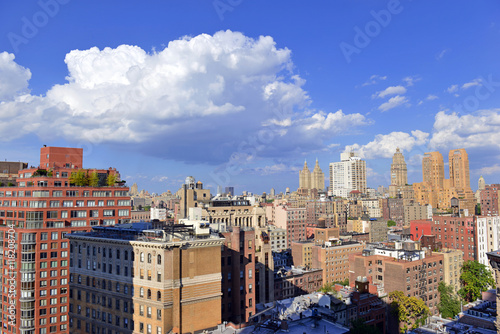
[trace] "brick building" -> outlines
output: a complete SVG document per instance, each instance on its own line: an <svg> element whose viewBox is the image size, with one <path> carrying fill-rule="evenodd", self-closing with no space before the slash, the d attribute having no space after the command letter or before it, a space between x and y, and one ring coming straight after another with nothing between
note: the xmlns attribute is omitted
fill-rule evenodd
<svg viewBox="0 0 500 334"><path fill-rule="evenodd" d="M350 241L339 241L334 244L330 243L323 245L316 245L312 247L312 268L321 268L323 271L323 284L329 284L342 281L349 279L349 255L355 253L361 252L365 246L362 244Z"/></svg>
<svg viewBox="0 0 500 334"><path fill-rule="evenodd" d="M499 203L500 197L499 199L498 193L500 188L500 184L492 184L490 185L486 185L484 189L480 190L480 195L481 215L486 216L495 216L499 215Z"/></svg>
<svg viewBox="0 0 500 334"><path fill-rule="evenodd" d="M296 267L288 269L282 269L275 272L274 285L274 299L279 300L296 297L297 296L312 293L319 290L323 286L322 275L322 269L317 269L295 268Z"/></svg>
<svg viewBox="0 0 500 334"><path fill-rule="evenodd" d="M119 173L114 169L82 169L83 150L76 148L42 147L40 155L40 166L18 170L15 187L0 187L0 198L2 205L0 212L0 239L4 246L13 235L18 246L10 259L0 263L1 271L6 274L9 269L18 269L11 286L16 292L16 297L10 300L4 292L1 309L5 311L12 302L16 305L15 323L6 321L6 312L2 314L2 333L69 333L69 323L68 312L69 246L66 234L77 231L89 231L92 226L113 225L130 220L130 199L127 188L118 183L108 186L108 180L120 180ZM80 172L82 177L77 186L72 183L71 174Z"/></svg>
<svg viewBox="0 0 500 334"><path fill-rule="evenodd" d="M432 315L437 314L437 305L439 302L438 283L444 280L444 274L443 255L433 253L429 251L409 251L401 249L387 248L376 248L364 250L362 253L352 254L350 257L350 281L354 281L359 276L371 277L374 284L383 284L385 292L401 291L410 297L417 297L423 300L430 309Z"/></svg>

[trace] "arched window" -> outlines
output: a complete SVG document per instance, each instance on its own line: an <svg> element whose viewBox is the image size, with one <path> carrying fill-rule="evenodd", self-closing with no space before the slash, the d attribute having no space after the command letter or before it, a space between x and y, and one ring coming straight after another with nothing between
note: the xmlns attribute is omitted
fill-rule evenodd
<svg viewBox="0 0 500 334"><path fill-rule="evenodd" d="M112 290L112 283L110 280L108 283L108 290Z"/></svg>
<svg viewBox="0 0 500 334"><path fill-rule="evenodd" d="M161 293L159 290L157 293L157 301L161 301Z"/></svg>
<svg viewBox="0 0 500 334"><path fill-rule="evenodd" d="M147 291L147 298L150 299L151 299L151 291L149 288Z"/></svg>
<svg viewBox="0 0 500 334"><path fill-rule="evenodd" d="M148 263L151 263L152 259L152 257L150 253L148 253Z"/></svg>
<svg viewBox="0 0 500 334"><path fill-rule="evenodd" d="M82 276L78 275L78 283L81 284L81 277Z"/></svg>
<svg viewBox="0 0 500 334"><path fill-rule="evenodd" d="M161 255L158 255L157 258L157 264L160 265L161 265Z"/></svg>
<svg viewBox="0 0 500 334"><path fill-rule="evenodd" d="M86 285L89 286L90 286L90 279L88 276L86 279Z"/></svg>
<svg viewBox="0 0 500 334"><path fill-rule="evenodd" d="M140 254L140 262L144 262L144 254L142 251Z"/></svg>
<svg viewBox="0 0 500 334"><path fill-rule="evenodd" d="M139 296L142 297L144 297L144 289L145 288L141 287L139 292Z"/></svg>
<svg viewBox="0 0 500 334"><path fill-rule="evenodd" d="M126 285L124 285L124 294L128 294L128 286Z"/></svg>
<svg viewBox="0 0 500 334"><path fill-rule="evenodd" d="M119 259L120 259L120 251L121 250L117 249L116 254L116 258Z"/></svg>
<svg viewBox="0 0 500 334"><path fill-rule="evenodd" d="M128 251L125 250L124 253L124 259L127 260L128 260Z"/></svg>

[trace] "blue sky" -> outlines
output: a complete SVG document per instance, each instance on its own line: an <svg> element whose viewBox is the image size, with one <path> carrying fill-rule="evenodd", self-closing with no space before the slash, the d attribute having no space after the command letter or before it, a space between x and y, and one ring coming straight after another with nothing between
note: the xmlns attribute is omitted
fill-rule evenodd
<svg viewBox="0 0 500 334"><path fill-rule="evenodd" d="M41 145L84 147L84 167L116 167L127 181L152 192L175 191L188 174L213 187L218 183L258 193L298 187L298 172L306 158L312 166L316 157L328 178L328 163L338 161L340 153L347 148L357 151L368 160L368 186L388 185L391 157L397 146L401 147L409 165L409 182L421 182L421 157L424 152L439 150L447 160L449 149L465 147L469 153L472 187L476 188L478 176L484 175L487 183L500 183L500 4L496 1L262 1L258 0L172 1L108 1L43 0L28 2L1 2L0 10L0 158L37 164Z"/></svg>

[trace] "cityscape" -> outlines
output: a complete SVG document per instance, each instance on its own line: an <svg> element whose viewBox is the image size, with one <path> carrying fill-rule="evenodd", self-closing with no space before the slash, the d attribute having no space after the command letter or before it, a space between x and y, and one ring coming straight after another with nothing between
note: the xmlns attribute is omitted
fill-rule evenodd
<svg viewBox="0 0 500 334"><path fill-rule="evenodd" d="M29 2L0 3L0 334L270 334L274 333L351 334L433 333L476 334L500 333L500 121L500 43L500 3L489 0L474 2L444 0L436 3L395 0L319 2L241 0L101 1L40 0Z"/></svg>

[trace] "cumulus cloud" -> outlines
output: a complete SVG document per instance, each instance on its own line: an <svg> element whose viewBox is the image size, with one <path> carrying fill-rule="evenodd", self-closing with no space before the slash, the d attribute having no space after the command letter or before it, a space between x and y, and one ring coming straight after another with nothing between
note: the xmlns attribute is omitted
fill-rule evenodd
<svg viewBox="0 0 500 334"><path fill-rule="evenodd" d="M31 77L31 71L19 65L14 61L15 57L14 55L6 52L0 52L0 102L10 101L15 99L18 96L28 93L28 83Z"/></svg>
<svg viewBox="0 0 500 334"><path fill-rule="evenodd" d="M469 82L465 83L460 87L464 90L465 90L472 87L481 85L482 84L482 80L479 78L477 78Z"/></svg>
<svg viewBox="0 0 500 334"><path fill-rule="evenodd" d="M426 101L427 100L429 101L438 99L438 96L430 94L426 97Z"/></svg>
<svg viewBox="0 0 500 334"><path fill-rule="evenodd" d="M376 135L373 141L370 142L365 145L353 144L355 145L346 146L346 151L355 151L362 157L367 159L384 158L391 158L398 147L403 151L411 152L416 146L425 145L428 141L429 133L418 130L415 130L410 133L402 132L392 132L386 135L380 134Z"/></svg>
<svg viewBox="0 0 500 334"><path fill-rule="evenodd" d="M498 164L494 164L496 165L483 167L478 170L476 174L486 175L499 174L500 172L500 165Z"/></svg>
<svg viewBox="0 0 500 334"><path fill-rule="evenodd" d="M489 147L500 148L500 109L493 109L489 110L482 110L472 114L462 115L455 113L448 113L445 111L441 111L436 114L430 146L435 149L443 149L455 147L471 148L478 147Z"/></svg>
<svg viewBox="0 0 500 334"><path fill-rule="evenodd" d="M324 141L345 131L348 126L369 124L362 114L327 113L310 110L311 99L303 88L305 81L294 73L290 49L277 47L271 36L251 38L238 32L221 31L211 35L203 34L171 41L163 50L148 52L136 46L122 45L115 48L74 50L66 54L65 61L68 68L67 82L53 87L40 97L26 94L30 71L15 64L13 55L2 54L0 61L16 79L9 80L9 87L0 89L0 94L8 97L0 106L0 130L4 136L0 140L8 140L31 133L47 139L66 139L80 145L91 144L126 145L128 149L140 151L145 154L189 162L219 163L227 160L248 138L257 136L264 130L271 131L274 142L256 146L258 153L276 150L282 155L294 150L321 148ZM298 136L303 136L301 146L291 146Z"/></svg>
<svg viewBox="0 0 500 334"><path fill-rule="evenodd" d="M382 98L383 98L387 96L404 94L407 92L406 88L402 86L389 86L391 87L387 87L385 90L378 92L371 97L373 98L377 98L375 97Z"/></svg>
<svg viewBox="0 0 500 334"><path fill-rule="evenodd" d="M378 108L380 111L384 112L402 105L408 102L408 99L404 96L397 95L397 96L391 98L386 102L380 105Z"/></svg>
<svg viewBox="0 0 500 334"><path fill-rule="evenodd" d="M402 79L402 80L408 87L413 86L415 82L417 82L421 80L421 77L419 76L408 76Z"/></svg>

